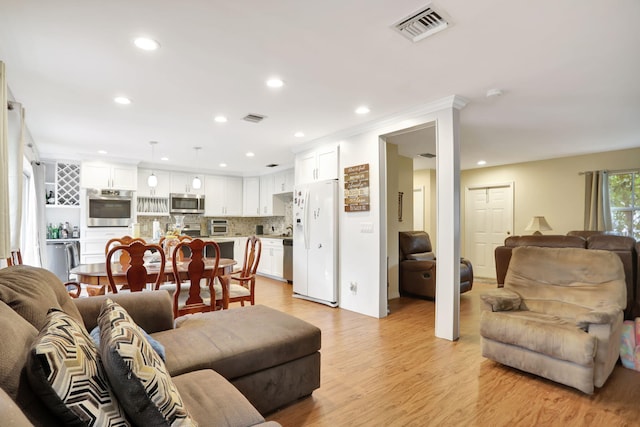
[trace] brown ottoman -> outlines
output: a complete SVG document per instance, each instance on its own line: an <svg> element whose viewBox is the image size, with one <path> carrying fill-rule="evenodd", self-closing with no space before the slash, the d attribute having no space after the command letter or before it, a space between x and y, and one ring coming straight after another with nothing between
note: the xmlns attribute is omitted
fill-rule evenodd
<svg viewBox="0 0 640 427"><path fill-rule="evenodd" d="M302 397L310 395L320 384L320 359L321 333L320 329L298 318L261 305L245 307L181 317L176 320L176 329L155 333L151 335L165 346L167 368L172 376L200 369L213 369L228 380L263 414L271 412Z"/></svg>

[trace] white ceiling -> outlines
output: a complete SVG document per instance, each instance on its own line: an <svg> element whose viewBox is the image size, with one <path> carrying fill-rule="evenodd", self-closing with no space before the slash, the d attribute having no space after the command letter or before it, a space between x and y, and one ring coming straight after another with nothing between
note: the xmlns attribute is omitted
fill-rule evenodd
<svg viewBox="0 0 640 427"><path fill-rule="evenodd" d="M480 159L487 160L487 166L640 146L640 2L634 0L602 1L590 0L483 0L440 0L431 4L450 18L450 28L414 44L392 30L391 25L429 3L421 0L230 1L210 0L170 1L0 0L0 59L6 63L10 92L27 109L27 124L42 158L151 162L150 140L157 140L154 162L172 168L250 175L264 173L268 163L292 165L294 149L312 140L457 93L470 102L461 112L461 168L473 168ZM132 39L142 34L160 41L161 49L147 53L132 46ZM266 78L279 75L286 85L276 91L265 86ZM240 120L249 112L268 116L260 125ZM130 106L115 105L111 100L122 93L134 101ZM354 115L354 109L364 103L372 110L367 116ZM485 94L491 88L502 88L504 95L488 99ZM215 123L212 118L220 113L230 118L226 124ZM433 150L426 142L411 154ZM193 146L203 146L199 156L194 156ZM245 157L246 150L256 152L254 159ZM293 137L295 131L304 131L305 138ZM109 151L106 156L97 155L99 148ZM171 161L162 163L159 156L167 155ZM218 167L220 161L229 164L225 170Z"/></svg>

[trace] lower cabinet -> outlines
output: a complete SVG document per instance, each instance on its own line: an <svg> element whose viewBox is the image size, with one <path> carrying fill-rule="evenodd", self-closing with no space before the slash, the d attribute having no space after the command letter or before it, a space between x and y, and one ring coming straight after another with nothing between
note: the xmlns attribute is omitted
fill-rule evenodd
<svg viewBox="0 0 640 427"><path fill-rule="evenodd" d="M105 247L107 242L113 238L118 238L131 234L129 227L111 227L101 228L97 228L85 228L82 233L80 243L81 247L80 251L81 259L81 263L105 263Z"/></svg>
<svg viewBox="0 0 640 427"><path fill-rule="evenodd" d="M262 251L258 271L259 274L266 275L283 280L284 279L283 270L283 263L284 255L283 240L274 238L262 238Z"/></svg>

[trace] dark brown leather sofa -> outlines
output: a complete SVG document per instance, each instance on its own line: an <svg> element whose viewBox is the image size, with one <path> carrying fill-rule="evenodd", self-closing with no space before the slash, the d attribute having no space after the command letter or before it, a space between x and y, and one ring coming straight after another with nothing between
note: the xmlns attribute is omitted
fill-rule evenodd
<svg viewBox="0 0 640 427"><path fill-rule="evenodd" d="M511 253L514 247L525 246L550 247L569 247L606 250L614 252L619 256L623 264L627 289L627 306L624 313L625 319L632 319L640 315L640 278L638 272L640 243L636 242L634 238L597 232L570 232L570 235L541 235L511 236L506 239L504 246L495 248L496 275L498 286L502 288L511 257Z"/></svg>
<svg viewBox="0 0 640 427"><path fill-rule="evenodd" d="M422 231L399 232L400 272L400 295L406 295L435 298L436 286L436 268L437 264L428 233ZM471 261L462 258L460 268L460 294L472 290L473 280L473 271Z"/></svg>

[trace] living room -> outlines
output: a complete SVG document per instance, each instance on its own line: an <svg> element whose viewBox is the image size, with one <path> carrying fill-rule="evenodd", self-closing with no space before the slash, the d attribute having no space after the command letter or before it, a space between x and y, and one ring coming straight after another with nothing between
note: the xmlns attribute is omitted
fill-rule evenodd
<svg viewBox="0 0 640 427"><path fill-rule="evenodd" d="M631 390L637 375L618 366L606 388L593 397L583 396L555 384L506 369L479 357L477 322L481 281L460 298L460 340L452 342L434 337L435 302L398 298L397 280L387 288L388 260L397 259L397 251L387 245L397 241L397 230L388 228L387 220L397 214L397 192L385 189L384 149L379 139L385 134L429 122L433 104L459 94L471 102L459 111L459 125L450 128L460 146L460 171L455 194L459 199L457 254L472 259L479 268L483 259L472 252L465 212L468 190L510 183L513 188L513 235L532 234L526 227L533 216L544 215L554 235L584 229L584 171L638 170L640 155L636 78L640 69L638 59L629 54L638 42L636 3L613 12L609 6L575 1L559 6L551 2L546 6L498 2L474 6L458 1L434 3L452 18L449 29L417 43L407 41L386 28L401 17L422 7L424 3L409 1L397 4L311 5L282 2L274 12L255 5L209 5L196 1L196 11L174 5L153 16L162 28L182 27L185 35L215 27L224 32L206 40L230 40L236 53L255 43L264 55L210 53L212 45L179 47L169 37L161 39L163 62L148 54L117 56L117 65L145 63L137 74L141 81L124 81L123 68L113 72L99 66L112 52L114 40L102 40L95 51L82 45L58 55L57 61L43 59L42 53L66 46L82 32L76 25L90 31L97 9L83 5L58 5L49 13L35 2L9 6L0 23L0 59L6 61L10 100L26 108L26 152L34 162L40 157L80 160L103 158L95 152L107 146L111 161L130 160L151 168L149 139L174 151L171 160L184 169L225 173L216 157L234 153L235 164L227 169L238 176L267 173L264 164L292 165L296 154L323 141L340 145L340 169L367 163L371 168L371 212L340 212L341 309L334 310L284 298L268 279L262 283L273 295L257 301L323 325L323 386L311 398L272 416L285 425L363 424L420 425L420 417L432 419L424 424L460 424L553 423L559 415L567 425L584 421L561 408L564 403L580 417L623 425L638 398ZM437 232L436 166L416 172L404 192L404 229L413 228L411 195L416 184L426 188L424 224L435 246L446 232ZM238 101L231 114L240 117L256 104L268 116L264 124L241 123L252 128L229 132L222 130L223 122L195 123L194 117L212 118L230 98ZM308 91L291 96L254 82L278 67L279 58L298 58L305 68L285 79L285 90L306 81ZM350 21L343 8L356 15L367 9L374 26L382 28L375 38L346 36ZM122 89L134 92L132 106L106 106L111 93ZM373 114L350 118L352 105L364 98L375 99ZM300 38L275 31L290 13L299 18L295 27ZM252 24L249 39L230 37L244 14ZM207 158L195 166L192 145L203 145ZM95 81L63 85L54 78L68 74L72 83L92 74ZM130 27L110 36L129 48ZM319 53L343 46L345 55L321 60ZM222 69L239 80L210 85ZM455 404L436 414L454 399L478 409L477 417ZM488 15L505 13L498 29L487 25ZM259 161L246 157L245 130ZM134 16L114 5L104 16ZM521 417L492 418L497 412L527 412ZM421 365L409 357L400 366L394 359L420 352ZM107 74L123 78L122 83L103 86ZM169 62L179 65L180 73L162 74ZM605 25L595 31L588 22L604 17ZM452 49L428 43L452 38ZM293 128L305 125L306 137L293 136ZM530 395L543 396L527 408L522 405ZM51 19L27 21L28 16L51 15ZM616 402L618 415L607 413L610 402ZM61 61L61 57L87 58L76 63ZM146 87L144 80L155 81L149 92L135 89ZM334 34L326 34L327 21L336 27ZM176 122L176 128L159 130L161 125ZM405 325L419 323L420 335ZM36 58L36 65L23 63L24 57ZM408 44L395 46L392 35ZM310 116L322 118L315 123L304 121ZM99 97L105 105L89 107ZM483 157L489 163L483 167L475 163ZM310 108L328 102L321 112ZM285 105L291 115L278 116ZM385 373L398 379L395 383L385 378ZM256 79L247 88L245 78ZM342 380L353 371L354 380ZM365 89L364 78L374 82ZM547 11L560 8L554 17ZM313 23L302 19L314 15Z"/></svg>

